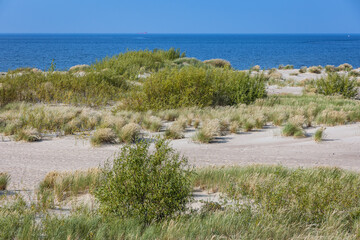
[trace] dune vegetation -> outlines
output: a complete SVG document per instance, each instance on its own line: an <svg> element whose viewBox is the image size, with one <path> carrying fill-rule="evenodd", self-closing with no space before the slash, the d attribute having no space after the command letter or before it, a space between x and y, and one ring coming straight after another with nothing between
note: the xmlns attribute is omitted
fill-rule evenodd
<svg viewBox="0 0 360 240"><path fill-rule="evenodd" d="M165 141L159 140L156 144L156 152L148 152L149 143L143 142L124 146L121 153L101 169L91 169L87 171L65 172L50 172L38 187L38 199L27 203L19 194L10 202L0 206L0 239L185 239L316 239L320 238L331 239L358 239L360 235L360 220L359 209L360 195L357 190L360 186L360 174L335 168L299 168L291 169L279 166L216 167L193 169L187 167L187 160L173 151ZM200 210L190 210L191 192L194 187L223 194L223 201L205 203ZM69 214L58 214L50 209L61 209L62 203L81 197L84 194L89 194L100 201L95 206L83 205L75 205Z"/></svg>

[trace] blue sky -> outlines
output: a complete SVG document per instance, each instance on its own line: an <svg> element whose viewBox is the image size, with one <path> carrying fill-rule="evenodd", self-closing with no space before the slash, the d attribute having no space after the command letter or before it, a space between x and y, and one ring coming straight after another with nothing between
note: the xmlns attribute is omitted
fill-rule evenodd
<svg viewBox="0 0 360 240"><path fill-rule="evenodd" d="M141 32L158 33L360 33L360 0L220 0L104 0L0 0L0 33L137 33Z"/></svg>

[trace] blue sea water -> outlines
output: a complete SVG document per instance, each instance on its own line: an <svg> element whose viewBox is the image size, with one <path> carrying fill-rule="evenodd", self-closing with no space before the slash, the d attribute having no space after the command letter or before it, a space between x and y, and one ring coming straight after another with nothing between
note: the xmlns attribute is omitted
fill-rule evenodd
<svg viewBox="0 0 360 240"><path fill-rule="evenodd" d="M107 34L0 34L0 72L21 67L35 67L46 70L50 65L53 58L58 70L64 70L74 65L81 64L90 64L107 56L112 56L128 50L151 49L157 48L161 49L178 48L186 52L188 57L193 57L203 60L214 58L220 58L227 59L237 69L246 69L257 64L264 68L276 67L280 64L290 64L296 67L318 65L338 65L346 62L351 64L355 67L360 67L360 34L304 35L298 35L227 34Z"/></svg>

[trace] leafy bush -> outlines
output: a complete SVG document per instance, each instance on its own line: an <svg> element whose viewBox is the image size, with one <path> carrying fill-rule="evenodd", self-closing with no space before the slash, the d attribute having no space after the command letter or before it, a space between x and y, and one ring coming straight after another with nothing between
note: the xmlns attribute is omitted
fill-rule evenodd
<svg viewBox="0 0 360 240"><path fill-rule="evenodd" d="M348 76L335 73L329 73L327 77L319 79L316 83L317 92L321 94L328 95L341 95L347 98L351 98L357 96L356 80L352 79Z"/></svg>
<svg viewBox="0 0 360 240"><path fill-rule="evenodd" d="M265 76L261 74L252 77L249 73L240 72L224 69L206 69L189 66L181 69L166 69L152 75L144 82L142 91L136 97L130 107L141 109L164 109L194 106L200 107L222 105L233 105L241 103L249 104L257 99L266 96L265 85Z"/></svg>
<svg viewBox="0 0 360 240"><path fill-rule="evenodd" d="M189 168L187 159L174 152L174 151L165 140L159 140L155 145L155 152L149 154L149 143L142 141L133 146L127 145L123 147L120 155L113 160L112 164L109 162L104 166L101 184L95 194L100 203L100 210L104 215L113 214L122 217L131 217L138 218L145 223L148 224L153 221L159 221L171 217L180 212L185 210L186 206L190 199L192 189L190 179L192 172Z"/></svg>
<svg viewBox="0 0 360 240"><path fill-rule="evenodd" d="M342 64L337 67L338 71L351 71L353 68L353 66L347 63L343 63L345 64Z"/></svg>

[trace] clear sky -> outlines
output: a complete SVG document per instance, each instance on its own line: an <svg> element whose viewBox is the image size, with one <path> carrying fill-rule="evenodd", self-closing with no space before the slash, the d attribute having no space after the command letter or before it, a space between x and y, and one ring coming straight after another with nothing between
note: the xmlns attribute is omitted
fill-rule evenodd
<svg viewBox="0 0 360 240"><path fill-rule="evenodd" d="M360 33L360 0L101 0L0 0L0 33L137 33L141 32L158 33Z"/></svg>

